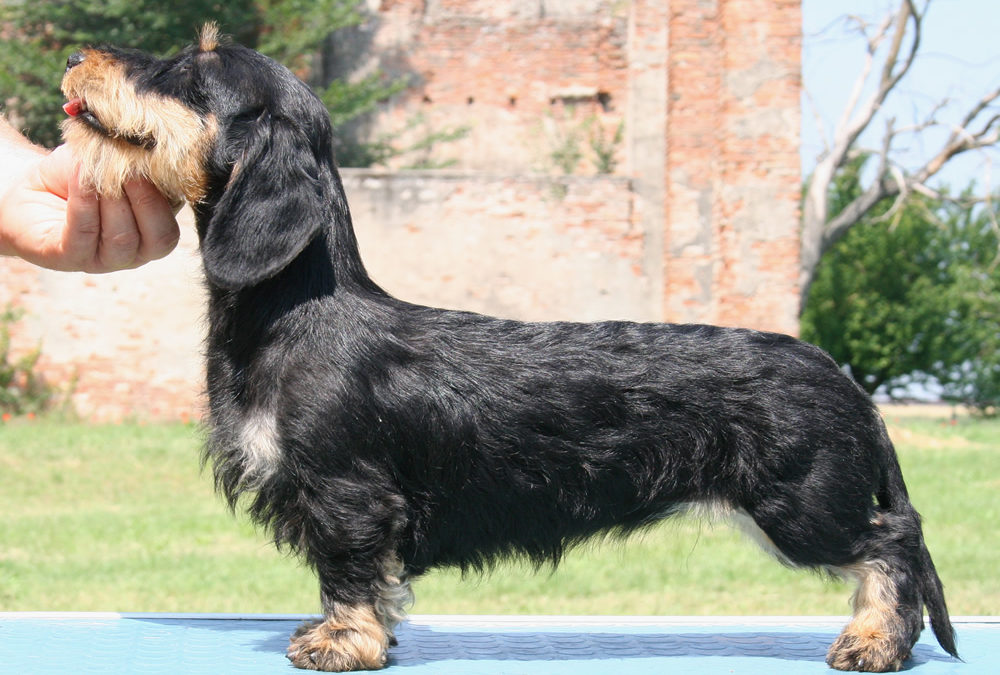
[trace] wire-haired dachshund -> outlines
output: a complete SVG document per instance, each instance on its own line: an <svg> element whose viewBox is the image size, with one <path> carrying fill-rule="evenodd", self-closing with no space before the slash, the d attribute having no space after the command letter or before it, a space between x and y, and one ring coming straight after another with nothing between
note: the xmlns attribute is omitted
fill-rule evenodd
<svg viewBox="0 0 1000 675"><path fill-rule="evenodd" d="M250 49L220 40L213 26L205 28L198 43L165 60L115 47L86 48L70 57L63 82L68 115L64 135L82 157L86 178L101 194L116 194L127 175L147 176L173 201L186 200L194 209L209 294L207 356L210 437L205 453L221 492L308 561L318 574L324 618L303 625L292 637L287 656L299 667L338 671L383 668L410 596L409 580L436 566L480 570L509 557L556 564L567 549L599 532L623 536L696 505L727 511L782 562L857 580L853 618L829 650L827 663L843 670L888 671L899 669L921 633L925 606L938 642L952 656L957 652L944 595L882 419L868 397L821 350L787 336L713 326L628 323L527 323L409 304L388 295L365 274L334 159L331 120L319 99L286 68Z"/></svg>

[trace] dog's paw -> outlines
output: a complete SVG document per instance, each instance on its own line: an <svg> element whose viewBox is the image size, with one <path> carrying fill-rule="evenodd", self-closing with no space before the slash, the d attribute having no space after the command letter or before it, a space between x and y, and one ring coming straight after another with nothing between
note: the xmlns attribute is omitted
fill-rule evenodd
<svg viewBox="0 0 1000 675"><path fill-rule="evenodd" d="M384 632L360 630L329 619L320 621L306 622L294 633L287 651L287 657L296 667L310 670L340 672L382 669L387 663L388 639Z"/></svg>
<svg viewBox="0 0 1000 675"><path fill-rule="evenodd" d="M903 663L910 655L909 650L901 648L899 642L881 632L874 631L863 634L851 631L849 626L835 641L828 652L826 662L832 668L844 671L877 672L893 672L901 670Z"/></svg>

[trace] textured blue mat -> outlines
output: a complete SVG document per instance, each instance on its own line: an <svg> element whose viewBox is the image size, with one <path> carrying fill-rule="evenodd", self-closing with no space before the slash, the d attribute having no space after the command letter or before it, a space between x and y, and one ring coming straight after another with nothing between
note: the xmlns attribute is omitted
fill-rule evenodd
<svg viewBox="0 0 1000 675"><path fill-rule="evenodd" d="M388 672L409 675L515 675L687 673L830 673L824 662L826 650L845 621L838 618L761 618L471 617L414 616L398 630L399 646L392 650ZM288 639L300 617L133 614L62 614L0 613L0 673L213 673L296 673L283 656ZM993 657L1000 653L1000 619L972 618L955 621L964 663L946 656L926 630L906 667L922 675L949 673L968 675L999 672Z"/></svg>

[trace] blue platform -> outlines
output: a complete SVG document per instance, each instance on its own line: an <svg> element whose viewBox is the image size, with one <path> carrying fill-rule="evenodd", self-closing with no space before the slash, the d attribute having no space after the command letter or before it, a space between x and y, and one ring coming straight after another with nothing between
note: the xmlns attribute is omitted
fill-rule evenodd
<svg viewBox="0 0 1000 675"><path fill-rule="evenodd" d="M410 675L589 675L760 673L769 675L831 672L823 661L828 648L847 618L786 617L782 618L652 617L486 617L414 616L397 630L399 646L392 649L387 673ZM303 617L222 615L0 613L0 672L21 674L62 673L102 673L239 674L296 672L284 657L289 635ZM946 655L926 630L906 667L919 675L997 673L1000 650L1000 617L972 617L955 620L963 663Z"/></svg>

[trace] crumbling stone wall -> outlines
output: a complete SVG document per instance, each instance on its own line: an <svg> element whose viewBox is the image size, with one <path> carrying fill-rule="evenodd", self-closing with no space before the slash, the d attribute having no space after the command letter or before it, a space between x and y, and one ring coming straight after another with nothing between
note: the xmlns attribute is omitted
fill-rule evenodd
<svg viewBox="0 0 1000 675"><path fill-rule="evenodd" d="M653 312L646 291L654 281L643 266L644 244L637 222L638 206L629 180L621 177L510 177L460 173L397 173L347 169L342 172L363 259L373 279L390 292L406 300L526 319L648 318ZM86 420L111 421L127 419L195 419L203 413L203 377L204 293L192 215L188 209L181 213L182 237L177 252L137 269L99 276L43 270L12 258L0 258L0 308L9 304L25 309L26 317L16 326L15 345L22 351L41 345L40 371L54 384L74 383L72 405Z"/></svg>
<svg viewBox="0 0 1000 675"><path fill-rule="evenodd" d="M556 155L575 142L581 158L571 167L574 173L592 173L597 169L589 144L594 133L609 141L620 124L625 132L615 151L616 173L629 176L644 206L641 227L646 244L646 267L662 277L649 291L659 319L745 325L793 333L797 331L798 198L801 180L798 154L801 14L797 0L514 0L498 3L481 0L397 0L370 4L369 20L341 44L335 35L328 65L338 76L354 77L377 68L393 77L407 77L414 85L369 119L367 133L373 137L397 132L402 140L463 125L470 129L463 141L438 145L427 159L456 161L456 168L523 173L560 171ZM413 156L398 158L397 166L413 160Z"/></svg>
<svg viewBox="0 0 1000 675"><path fill-rule="evenodd" d="M376 136L409 128L411 137L460 125L471 129L463 140L434 148L418 160L456 159L453 171L408 173L350 170L343 172L365 260L376 281L405 299L526 319L625 319L716 323L797 332L799 66L801 7L791 0L369 0L369 19L360 28L333 36L325 71L348 78L376 69L412 78L413 87L383 106L359 131ZM98 419L195 417L201 412L203 303L194 229L187 223L179 252L140 269L99 277L42 271L15 260L0 260L0 303L22 306L29 312L15 339L22 350L42 343L42 369L55 382L78 378L74 402L85 418ZM599 130L607 141L621 125L623 135L614 152L614 176L599 176L587 133ZM568 177L552 178L562 170L553 156L575 145L580 154Z"/></svg>
<svg viewBox="0 0 1000 675"><path fill-rule="evenodd" d="M798 2L671 0L668 50L670 92L667 119L667 174L664 261L664 315L671 320L755 326L790 333L797 333L798 206L801 176L798 158L800 73L800 15Z"/></svg>

